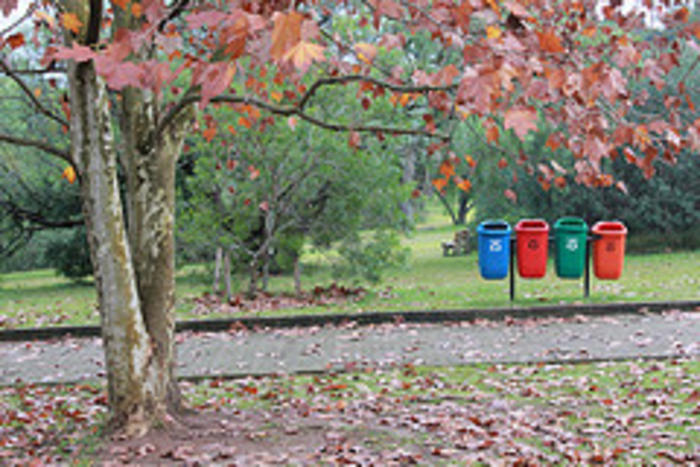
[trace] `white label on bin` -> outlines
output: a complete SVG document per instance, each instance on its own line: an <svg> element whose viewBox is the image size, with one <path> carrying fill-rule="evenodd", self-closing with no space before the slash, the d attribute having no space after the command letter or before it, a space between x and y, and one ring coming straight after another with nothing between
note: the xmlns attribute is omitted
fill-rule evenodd
<svg viewBox="0 0 700 467"><path fill-rule="evenodd" d="M489 251L492 252L499 252L503 250L502 240L498 239L490 239L489 242Z"/></svg>
<svg viewBox="0 0 700 467"><path fill-rule="evenodd" d="M570 251L575 251L579 248L579 244L578 239L574 238L570 238L569 240L568 238L566 245L566 249Z"/></svg>

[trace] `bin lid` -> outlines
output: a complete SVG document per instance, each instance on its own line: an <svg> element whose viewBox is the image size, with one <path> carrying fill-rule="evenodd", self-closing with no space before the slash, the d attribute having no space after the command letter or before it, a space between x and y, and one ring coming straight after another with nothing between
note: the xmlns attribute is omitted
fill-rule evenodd
<svg viewBox="0 0 700 467"><path fill-rule="evenodd" d="M477 228L477 233L482 234L486 234L503 235L510 234L511 230L511 226L507 222L503 220L498 219L496 220L486 220L480 223Z"/></svg>
<svg viewBox="0 0 700 467"><path fill-rule="evenodd" d="M621 222L617 221L599 221L592 227L592 231L594 234L607 236L614 235L627 235L627 229L625 225Z"/></svg>
<svg viewBox="0 0 700 467"><path fill-rule="evenodd" d="M549 224L543 219L522 219L516 224L515 228L516 232L549 232Z"/></svg>
<svg viewBox="0 0 700 467"><path fill-rule="evenodd" d="M566 232L579 233L586 232L588 228L587 223L581 218L568 216L570 217L563 217L557 220L554 225L554 231L560 231Z"/></svg>

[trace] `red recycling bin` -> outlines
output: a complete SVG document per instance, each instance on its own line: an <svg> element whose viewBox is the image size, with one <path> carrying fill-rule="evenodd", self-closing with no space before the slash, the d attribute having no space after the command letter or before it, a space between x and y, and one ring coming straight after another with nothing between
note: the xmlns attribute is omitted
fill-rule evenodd
<svg viewBox="0 0 700 467"><path fill-rule="evenodd" d="M517 241L517 259L518 271L521 277L528 278L540 278L544 277L546 273L548 254L548 236L550 228L547 222L541 219L523 219L517 223L515 228Z"/></svg>
<svg viewBox="0 0 700 467"><path fill-rule="evenodd" d="M593 263L595 276L599 279L619 279L622 273L624 260L625 241L627 233L627 229L621 222L613 221L599 221L592 228L592 233L599 237L594 241L593 252Z"/></svg>

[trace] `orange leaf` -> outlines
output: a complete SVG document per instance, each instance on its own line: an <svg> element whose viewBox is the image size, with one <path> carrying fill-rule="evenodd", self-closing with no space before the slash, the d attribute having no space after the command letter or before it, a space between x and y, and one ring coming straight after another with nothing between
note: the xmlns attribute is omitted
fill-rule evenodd
<svg viewBox="0 0 700 467"><path fill-rule="evenodd" d="M249 129L252 127L252 123L246 118L242 116L240 116L238 120L238 125L243 126Z"/></svg>
<svg viewBox="0 0 700 467"><path fill-rule="evenodd" d="M137 19L141 17L143 11L142 7L140 3L133 3L131 7L131 11L133 16Z"/></svg>
<svg viewBox="0 0 700 467"><path fill-rule="evenodd" d="M564 48L559 37L555 34L553 30L550 29L543 32L538 32L536 33L538 37L540 46L541 49L546 52L557 53L561 53L566 52Z"/></svg>
<svg viewBox="0 0 700 467"><path fill-rule="evenodd" d="M260 173L260 170L256 168L252 165L251 164L248 168L248 169L250 173L250 177L249 175L250 180L254 180L259 177Z"/></svg>
<svg viewBox="0 0 700 467"><path fill-rule="evenodd" d="M559 176L554 179L554 183L556 187L561 189L565 187L566 185L566 181L564 177L560 176Z"/></svg>
<svg viewBox="0 0 700 467"><path fill-rule="evenodd" d="M443 161L439 169L439 172L447 179L455 175L455 171L454 166L449 162L451 161Z"/></svg>
<svg viewBox="0 0 700 467"><path fill-rule="evenodd" d="M494 126L492 126L486 130L486 135L488 143L492 143L498 141L499 137L499 132L498 127Z"/></svg>
<svg viewBox="0 0 700 467"><path fill-rule="evenodd" d="M306 41L299 42L285 53L284 60L290 60L296 68L301 70L306 71L313 61L321 62L325 60L325 56L324 53L325 47Z"/></svg>
<svg viewBox="0 0 700 467"><path fill-rule="evenodd" d="M553 151L556 151L560 146L561 142L559 133L551 133L548 138L545 145L548 148Z"/></svg>
<svg viewBox="0 0 700 467"><path fill-rule="evenodd" d="M227 129L232 135L236 135L238 133L233 125L228 125Z"/></svg>
<svg viewBox="0 0 700 467"><path fill-rule="evenodd" d="M206 141L209 142L213 139L217 132L216 128L212 127L210 127L203 130L202 134Z"/></svg>
<svg viewBox="0 0 700 467"><path fill-rule="evenodd" d="M63 13L61 17L63 26L68 30L76 34L78 34L83 24L79 19L74 13Z"/></svg>
<svg viewBox="0 0 700 467"><path fill-rule="evenodd" d="M7 42L13 50L24 45L25 43L25 39L23 34L21 33L17 33L13 34L7 38Z"/></svg>
<svg viewBox="0 0 700 467"><path fill-rule="evenodd" d="M38 98L42 95L42 91L41 88L35 88L33 92L34 96Z"/></svg>
<svg viewBox="0 0 700 467"><path fill-rule="evenodd" d="M288 125L294 132L295 128L296 130L297 120L294 116L290 116L287 121Z"/></svg>
<svg viewBox="0 0 700 467"><path fill-rule="evenodd" d="M499 16L501 15L501 10L497 0L486 0L486 1L493 11Z"/></svg>
<svg viewBox="0 0 700 467"><path fill-rule="evenodd" d="M490 39L498 39L502 34L501 30L497 27L493 26L489 26L486 28L487 36Z"/></svg>
<svg viewBox="0 0 700 467"><path fill-rule="evenodd" d="M457 185L458 188L466 192L470 191L471 187L471 183L469 180L465 179L466 180L463 180L459 183Z"/></svg>
<svg viewBox="0 0 700 467"><path fill-rule="evenodd" d="M443 179L435 179L431 181L433 185L438 191L442 191L448 183L447 180Z"/></svg>
<svg viewBox="0 0 700 467"><path fill-rule="evenodd" d="M503 169L507 167L508 166L508 162L505 158L501 158L497 164L499 169Z"/></svg>
<svg viewBox="0 0 700 467"><path fill-rule="evenodd" d="M357 43L354 47L355 52L357 53L358 59L368 64L370 64L374 59L377 53L377 49L374 45L367 43Z"/></svg>
<svg viewBox="0 0 700 467"><path fill-rule="evenodd" d="M74 166L68 165L64 170L62 174L61 178L65 178L69 183L69 184L73 184L75 182L76 178L76 173L73 167Z"/></svg>
<svg viewBox="0 0 700 467"><path fill-rule="evenodd" d="M295 10L288 14L277 12L273 15L274 26L272 34L272 42L270 51L270 55L273 59L278 60L282 59L300 40L301 36L301 25L304 19L302 15Z"/></svg>
<svg viewBox="0 0 700 467"><path fill-rule="evenodd" d="M476 161L470 155L466 155L464 156L465 160L470 167L473 168L476 166Z"/></svg>
<svg viewBox="0 0 700 467"><path fill-rule="evenodd" d="M276 91L271 91L270 94L271 100L272 98L275 102L279 102L282 100L283 96L284 95L280 92Z"/></svg>
<svg viewBox="0 0 700 467"><path fill-rule="evenodd" d="M126 7L130 0L112 0L112 2L113 4L118 6L119 7L123 10L126 10Z"/></svg>

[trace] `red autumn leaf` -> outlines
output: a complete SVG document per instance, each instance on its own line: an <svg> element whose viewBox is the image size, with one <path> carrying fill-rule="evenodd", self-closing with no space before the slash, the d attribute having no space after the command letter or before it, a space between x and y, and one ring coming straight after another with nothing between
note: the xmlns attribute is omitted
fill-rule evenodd
<svg viewBox="0 0 700 467"><path fill-rule="evenodd" d="M472 168L476 167L477 163L476 162L472 157L471 155L466 155L464 156L466 163Z"/></svg>
<svg viewBox="0 0 700 467"><path fill-rule="evenodd" d="M237 165L237 161L234 159L228 158L226 164L228 170L234 170Z"/></svg>
<svg viewBox="0 0 700 467"><path fill-rule="evenodd" d="M497 164L499 169L503 169L507 167L508 166L508 162L505 158L501 158L498 162L498 164Z"/></svg>
<svg viewBox="0 0 700 467"><path fill-rule="evenodd" d="M554 184L557 188L562 189L567 185L565 177L559 176L554 179Z"/></svg>
<svg viewBox="0 0 700 467"><path fill-rule="evenodd" d="M523 139L528 132L537 130L537 114L535 110L530 108L526 108L511 108L505 112L504 127L507 129L513 129L519 138Z"/></svg>
<svg viewBox="0 0 700 467"><path fill-rule="evenodd" d="M128 4L130 0L112 0L112 3L120 8L125 11L126 11L127 5Z"/></svg>
<svg viewBox="0 0 700 467"><path fill-rule="evenodd" d="M234 194L235 192L235 187L233 186L228 186L227 188L230 194Z"/></svg>
<svg viewBox="0 0 700 467"><path fill-rule="evenodd" d="M550 134L545 144L546 147L553 151L555 151L560 147L561 143L561 134L557 132Z"/></svg>
<svg viewBox="0 0 700 467"><path fill-rule="evenodd" d="M360 144L361 138L359 133L355 131L351 131L348 137L348 144L350 148L354 149L358 148L359 144Z"/></svg>
<svg viewBox="0 0 700 467"><path fill-rule="evenodd" d="M95 51L94 53L90 47L80 45L76 42L73 42L72 47L68 48L64 47L60 48L53 54L52 58L57 59L69 60L71 59L77 62L83 62L88 61L96 57Z"/></svg>
<svg viewBox="0 0 700 467"><path fill-rule="evenodd" d="M539 43L541 49L546 52L557 53L562 53L566 51L562 45L561 40L555 33L551 28L542 32L536 32L538 37Z"/></svg>
<svg viewBox="0 0 700 467"><path fill-rule="evenodd" d="M488 142L491 143L498 141L499 137L499 132L498 127L494 126L489 127L486 131L486 137Z"/></svg>
<svg viewBox="0 0 700 467"><path fill-rule="evenodd" d="M250 180L254 180L258 178L260 175L260 170L256 168L252 165L251 164L248 168L250 174L249 176Z"/></svg>
<svg viewBox="0 0 700 467"><path fill-rule="evenodd" d="M287 123L291 130L294 131L296 128L298 122L295 116L290 116L287 121Z"/></svg>
<svg viewBox="0 0 700 467"><path fill-rule="evenodd" d="M517 201L517 194L511 189L507 189L505 190L504 191L504 196L508 199L514 203L518 202Z"/></svg>
<svg viewBox="0 0 700 467"><path fill-rule="evenodd" d="M61 21L63 26L68 30L76 34L78 34L83 24L80 20L75 13L67 12L61 15Z"/></svg>
<svg viewBox="0 0 700 467"><path fill-rule="evenodd" d="M412 189L411 196L414 200L415 199L419 197L420 197L421 193L422 192L418 189L414 189L413 191Z"/></svg>
<svg viewBox="0 0 700 467"><path fill-rule="evenodd" d="M265 212L267 212L269 209L269 205L268 201L262 201L259 205L259 209Z"/></svg>
<svg viewBox="0 0 700 467"><path fill-rule="evenodd" d="M25 43L25 39L23 34L21 33L15 33L8 37L6 40L12 49L15 49L24 45Z"/></svg>
<svg viewBox="0 0 700 467"><path fill-rule="evenodd" d="M211 142L215 135L216 135L217 131L215 127L209 127L204 130L203 129L202 135L207 142Z"/></svg>
<svg viewBox="0 0 700 467"><path fill-rule="evenodd" d="M371 106L371 102L369 98L367 97L363 97L361 101L361 104L364 110L367 111L370 107Z"/></svg>

